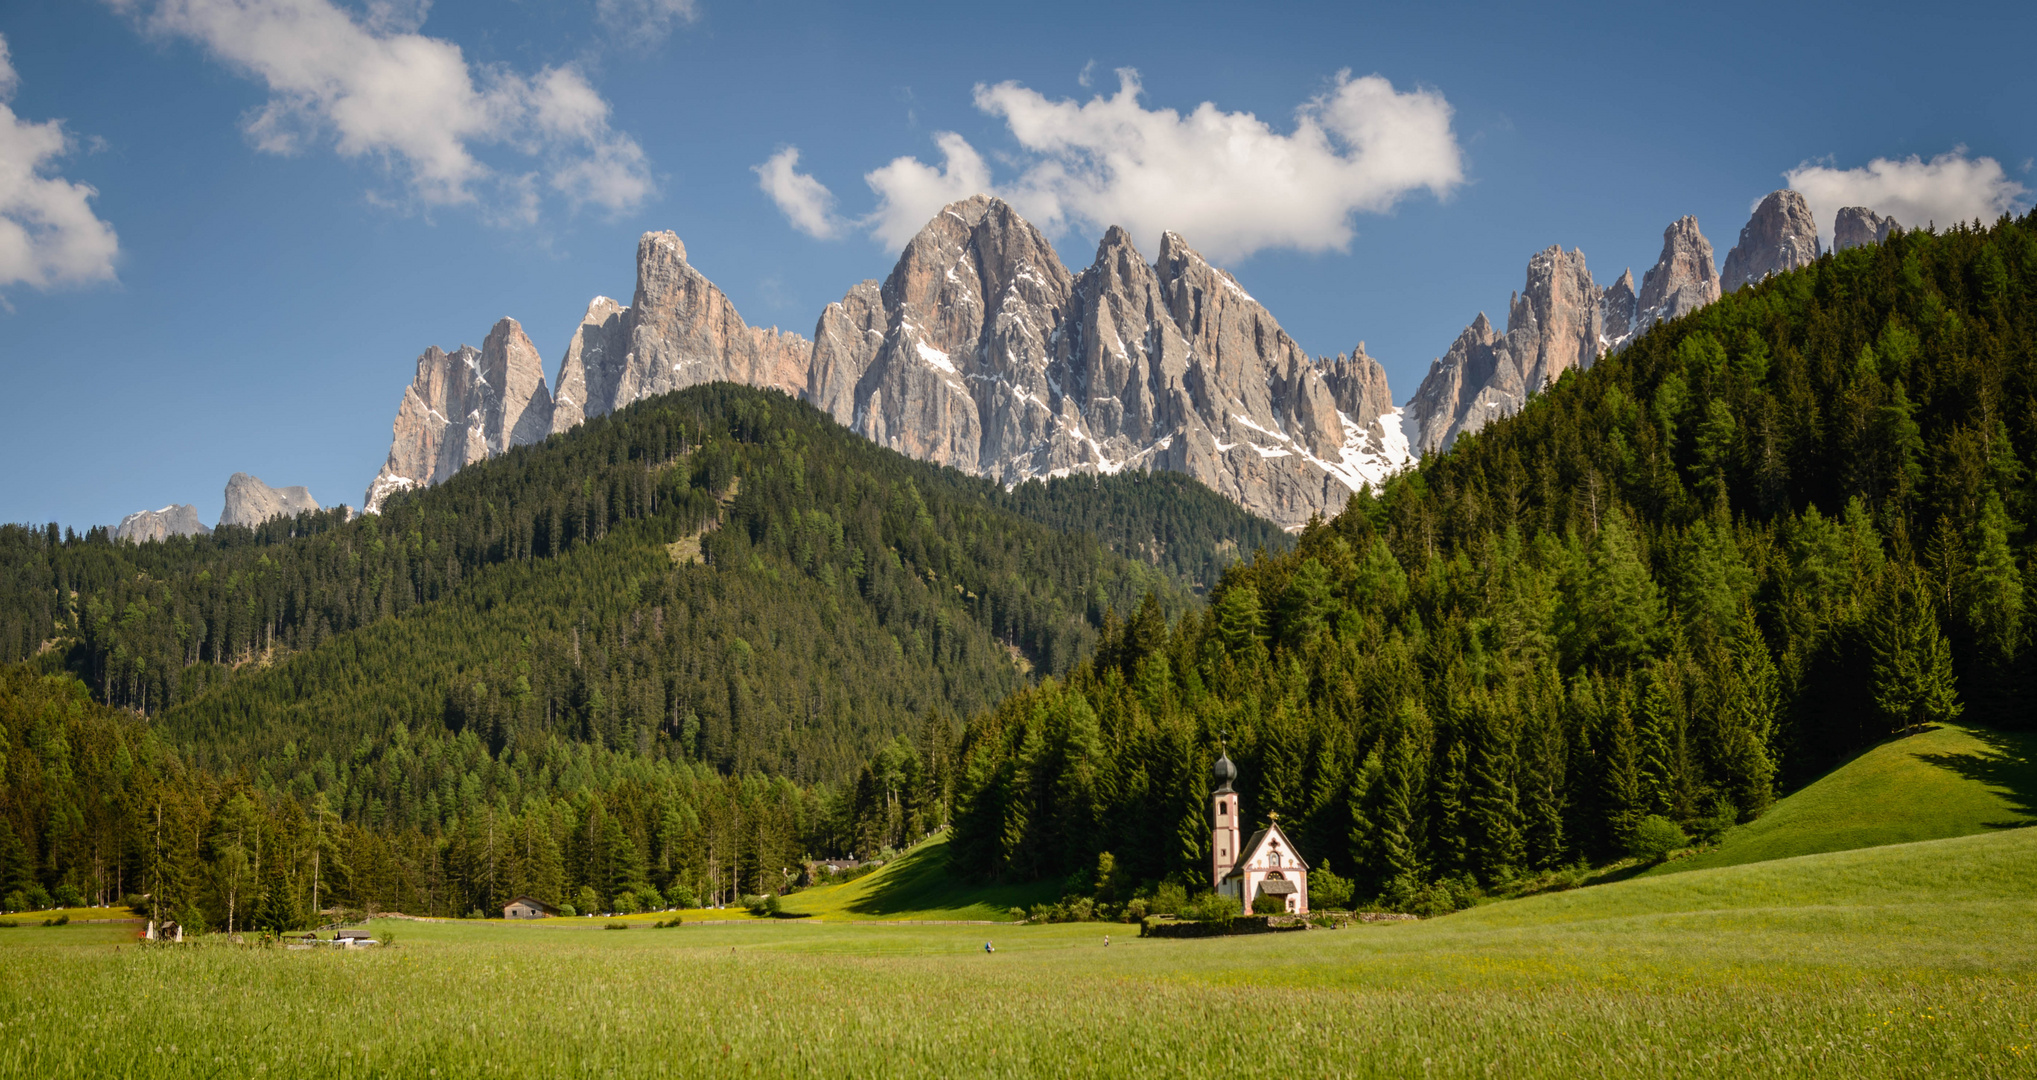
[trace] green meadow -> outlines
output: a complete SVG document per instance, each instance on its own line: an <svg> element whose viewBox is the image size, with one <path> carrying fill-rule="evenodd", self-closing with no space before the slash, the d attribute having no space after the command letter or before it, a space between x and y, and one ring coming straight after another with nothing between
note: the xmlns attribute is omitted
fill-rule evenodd
<svg viewBox="0 0 2037 1080"><path fill-rule="evenodd" d="M1737 865L1801 855L1969 835L2037 824L2037 738L2029 734L1946 725L1878 745L1781 801L1755 821L1728 831L1714 849L1654 869L1659 874Z"/></svg>
<svg viewBox="0 0 2037 1080"><path fill-rule="evenodd" d="M1142 940L1126 925L970 926L817 918L731 922L606 930L606 920L377 922L392 947L350 952L201 945L138 948L128 926L98 924L0 929L0 1075L30 1077L1038 1076L1225 1075L1284 1071L1299 1076L1665 1075L2019 1076L2037 1074L2037 830L1997 832L1652 877L1499 903L1420 923L1222 939Z"/></svg>

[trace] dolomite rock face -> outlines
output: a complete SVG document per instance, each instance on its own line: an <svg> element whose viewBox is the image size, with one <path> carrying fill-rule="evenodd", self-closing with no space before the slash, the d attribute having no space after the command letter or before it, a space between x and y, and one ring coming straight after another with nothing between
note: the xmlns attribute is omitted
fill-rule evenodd
<svg viewBox="0 0 2037 1080"><path fill-rule="evenodd" d="M1809 265L1821 254L1816 226L1805 198L1794 190L1782 189L1771 193L1763 199L1740 234L1739 241L1729 253L1721 274L1723 292L1732 292L1745 285L1760 282L1770 276Z"/></svg>
<svg viewBox="0 0 2037 1080"><path fill-rule="evenodd" d="M1838 210L1835 221L1833 250L1841 251L1856 247L1883 243L1898 224L1893 218L1886 218L1865 207L1845 207Z"/></svg>
<svg viewBox="0 0 2037 1080"><path fill-rule="evenodd" d="M1600 297L1601 329L1604 348L1608 351L1618 351L1639 334L1641 316L1639 299L1636 293L1631 269L1627 269L1613 285L1606 288Z"/></svg>
<svg viewBox="0 0 2037 1080"><path fill-rule="evenodd" d="M618 374L607 396L590 394L584 410L588 416L604 414L641 399L706 382L729 381L771 387L796 395L804 391L810 346L799 336L748 327L724 293L687 262L685 248L675 233L647 233L638 241L637 284L632 304L619 323L627 329Z"/></svg>
<svg viewBox="0 0 2037 1080"><path fill-rule="evenodd" d="M1349 355L1341 354L1320 361L1320 368L1338 409L1350 423L1365 427L1395 411L1385 370L1381 364L1365 352L1365 344L1361 340Z"/></svg>
<svg viewBox="0 0 2037 1080"><path fill-rule="evenodd" d="M1713 248L1701 232L1694 216L1683 216L1664 230L1662 251L1655 266L1646 273L1638 299L1639 316L1633 333L1638 334L1657 323L1682 316L1710 304L1721 296L1720 278L1715 268Z"/></svg>
<svg viewBox="0 0 2037 1080"><path fill-rule="evenodd" d="M1044 237L1004 202L979 196L946 207L908 243L880 291L886 335L860 380L850 427L874 441L912 456L1012 483L1028 472L1018 460L1052 438L1056 407L1045 378L1052 338L1068 308L1072 279Z"/></svg>
<svg viewBox="0 0 2037 1080"><path fill-rule="evenodd" d="M1043 236L1001 200L980 196L948 206L911 242L881 289L863 283L824 312L816 328L809 398L860 433L893 449L1011 484L1034 478L1146 468L1185 472L1265 517L1294 528L1316 513L1335 513L1357 487L1377 481L1409 460L1396 422L1389 433L1380 418L1394 415L1382 370L1364 354L1318 364L1229 274L1212 266L1175 234L1164 234L1157 262L1148 264L1123 229L1108 229L1089 268L1072 277ZM1325 369L1340 380L1362 420L1343 416Z"/></svg>
<svg viewBox="0 0 2037 1080"><path fill-rule="evenodd" d="M492 329L480 350L464 345L450 355L433 346L418 358L415 379L406 389L393 426L392 446L384 466L367 490L364 512L378 512L391 493L439 483L466 465L506 452L511 447L540 441L553 430L553 400L545 384L542 359L515 319L503 318Z"/></svg>
<svg viewBox="0 0 2037 1080"><path fill-rule="evenodd" d="M555 381L558 401L551 416L551 431L566 431L592 416L605 415L641 399L705 382L731 381L775 388L798 397L806 392L812 345L798 335L748 326L725 294L687 261L686 249L676 234L668 231L645 233L638 243L636 291L627 308L606 297L594 297L568 346Z"/></svg>
<svg viewBox="0 0 2037 1080"><path fill-rule="evenodd" d="M528 342L508 319L500 349L427 350L398 413L389 460L369 491L370 511L395 491L438 482L468 464L657 394L715 380L775 388L809 401L844 425L886 447L1011 485L1028 479L1139 468L1185 471L1253 511L1291 528L1341 509L1351 493L1412 462L1382 367L1360 347L1347 356L1313 360L1237 282L1170 232L1150 265L1121 228L1108 230L1089 269L1071 275L1045 237L1003 201L979 195L947 206L908 244L884 282L864 281L822 311L812 338L747 326L724 294L688 263L684 246L674 233L646 233L637 247L637 286L629 307L597 296L579 321L537 424L538 378L523 413L493 421L491 388L509 384L488 365L497 352L522 364Z"/></svg>
<svg viewBox="0 0 2037 1080"><path fill-rule="evenodd" d="M1448 448L1460 434L1476 431L1492 420L1511 414L1525 401L1526 390L1521 371L1504 338L1498 335L1482 311L1452 344L1444 356L1434 362L1405 409L1412 432L1412 451L1422 457Z"/></svg>
<svg viewBox="0 0 2037 1080"><path fill-rule="evenodd" d="M629 309L604 296L597 296L590 303L568 346L554 388L554 403L551 427L554 432L562 432L578 425L588 416L586 406L590 400L602 403L596 412L613 402L627 355L627 333L622 323Z"/></svg>
<svg viewBox="0 0 2037 1080"><path fill-rule="evenodd" d="M234 525L252 527L277 517L293 517L300 512L320 510L320 506L303 486L273 488L247 473L235 473L229 479L224 490L224 505L219 527Z"/></svg>
<svg viewBox="0 0 2037 1080"><path fill-rule="evenodd" d="M1483 313L1457 338L1443 358L1437 359L1405 409L1415 453L1425 454L1447 449L1459 435L1476 431L1490 421L1517 412L1528 399L1572 368L1585 368L1604 352L1619 351L1655 324L1696 310L1720 297L1719 278L1713 267L1713 251L1693 217L1685 216L1665 229L1661 254L1636 292L1631 269L1602 291L1593 281L1581 252L1552 247L1531 258L1524 288L1509 304L1506 333L1497 333Z"/></svg>
<svg viewBox="0 0 2037 1080"><path fill-rule="evenodd" d="M1406 410L1413 428L1411 439L1416 453L1425 454L1447 449L1461 433L1474 431L1494 419L1517 412L1528 399L1570 369L1588 367L1604 346L1602 294L1593 282L1582 252L1552 247L1531 257L1524 290L1510 300L1506 333L1497 335L1483 313L1462 333L1446 355L1434 363Z"/></svg>
<svg viewBox="0 0 2037 1080"><path fill-rule="evenodd" d="M816 325L806 399L847 427L855 424L860 383L885 344L888 317L880 283L867 279L851 289L841 300L825 307Z"/></svg>
<svg viewBox="0 0 2037 1080"><path fill-rule="evenodd" d="M115 540L139 543L162 540L174 536L209 535L213 530L202 523L194 506L172 504L158 510L137 512L126 516L114 530Z"/></svg>

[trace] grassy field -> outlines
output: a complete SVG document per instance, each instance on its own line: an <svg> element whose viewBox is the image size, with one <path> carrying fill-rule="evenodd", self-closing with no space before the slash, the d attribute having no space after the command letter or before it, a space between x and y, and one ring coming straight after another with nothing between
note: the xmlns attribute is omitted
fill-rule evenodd
<svg viewBox="0 0 2037 1080"><path fill-rule="evenodd" d="M1879 745L1780 802L1758 820L1729 831L1712 850L1650 870L1657 875L1746 864L1801 855L1971 835L2037 823L2037 736L1946 726Z"/></svg>
<svg viewBox="0 0 2037 1080"><path fill-rule="evenodd" d="M2037 829L2011 831L1650 878L1496 904L1422 923L1228 939L1138 940L1125 925L981 926L890 925L832 917L610 932L599 919L375 924L394 947L356 952L127 945L132 928L106 924L0 929L0 1076L69 1077L1033 1076L1038 1075L1561 1076L2027 1076L2037 1072Z"/></svg>

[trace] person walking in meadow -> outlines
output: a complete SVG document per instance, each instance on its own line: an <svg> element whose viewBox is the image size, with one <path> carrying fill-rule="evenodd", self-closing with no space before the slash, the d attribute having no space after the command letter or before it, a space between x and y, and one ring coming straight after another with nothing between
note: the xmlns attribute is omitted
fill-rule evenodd
<svg viewBox="0 0 2037 1080"><path fill-rule="evenodd" d="M994 947L992 943L986 940L985 949L986 954L994 953Z"/></svg>

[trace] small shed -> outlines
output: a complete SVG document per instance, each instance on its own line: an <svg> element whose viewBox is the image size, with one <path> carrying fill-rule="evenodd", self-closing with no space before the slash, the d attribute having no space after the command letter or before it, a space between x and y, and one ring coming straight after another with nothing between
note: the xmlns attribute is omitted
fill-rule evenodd
<svg viewBox="0 0 2037 1080"><path fill-rule="evenodd" d="M344 947L350 947L374 945L378 944L369 929L364 928L342 929L336 932L334 939L335 943Z"/></svg>
<svg viewBox="0 0 2037 1080"><path fill-rule="evenodd" d="M548 917L559 914L557 908L534 898L520 895L504 906L503 919L527 919Z"/></svg>

